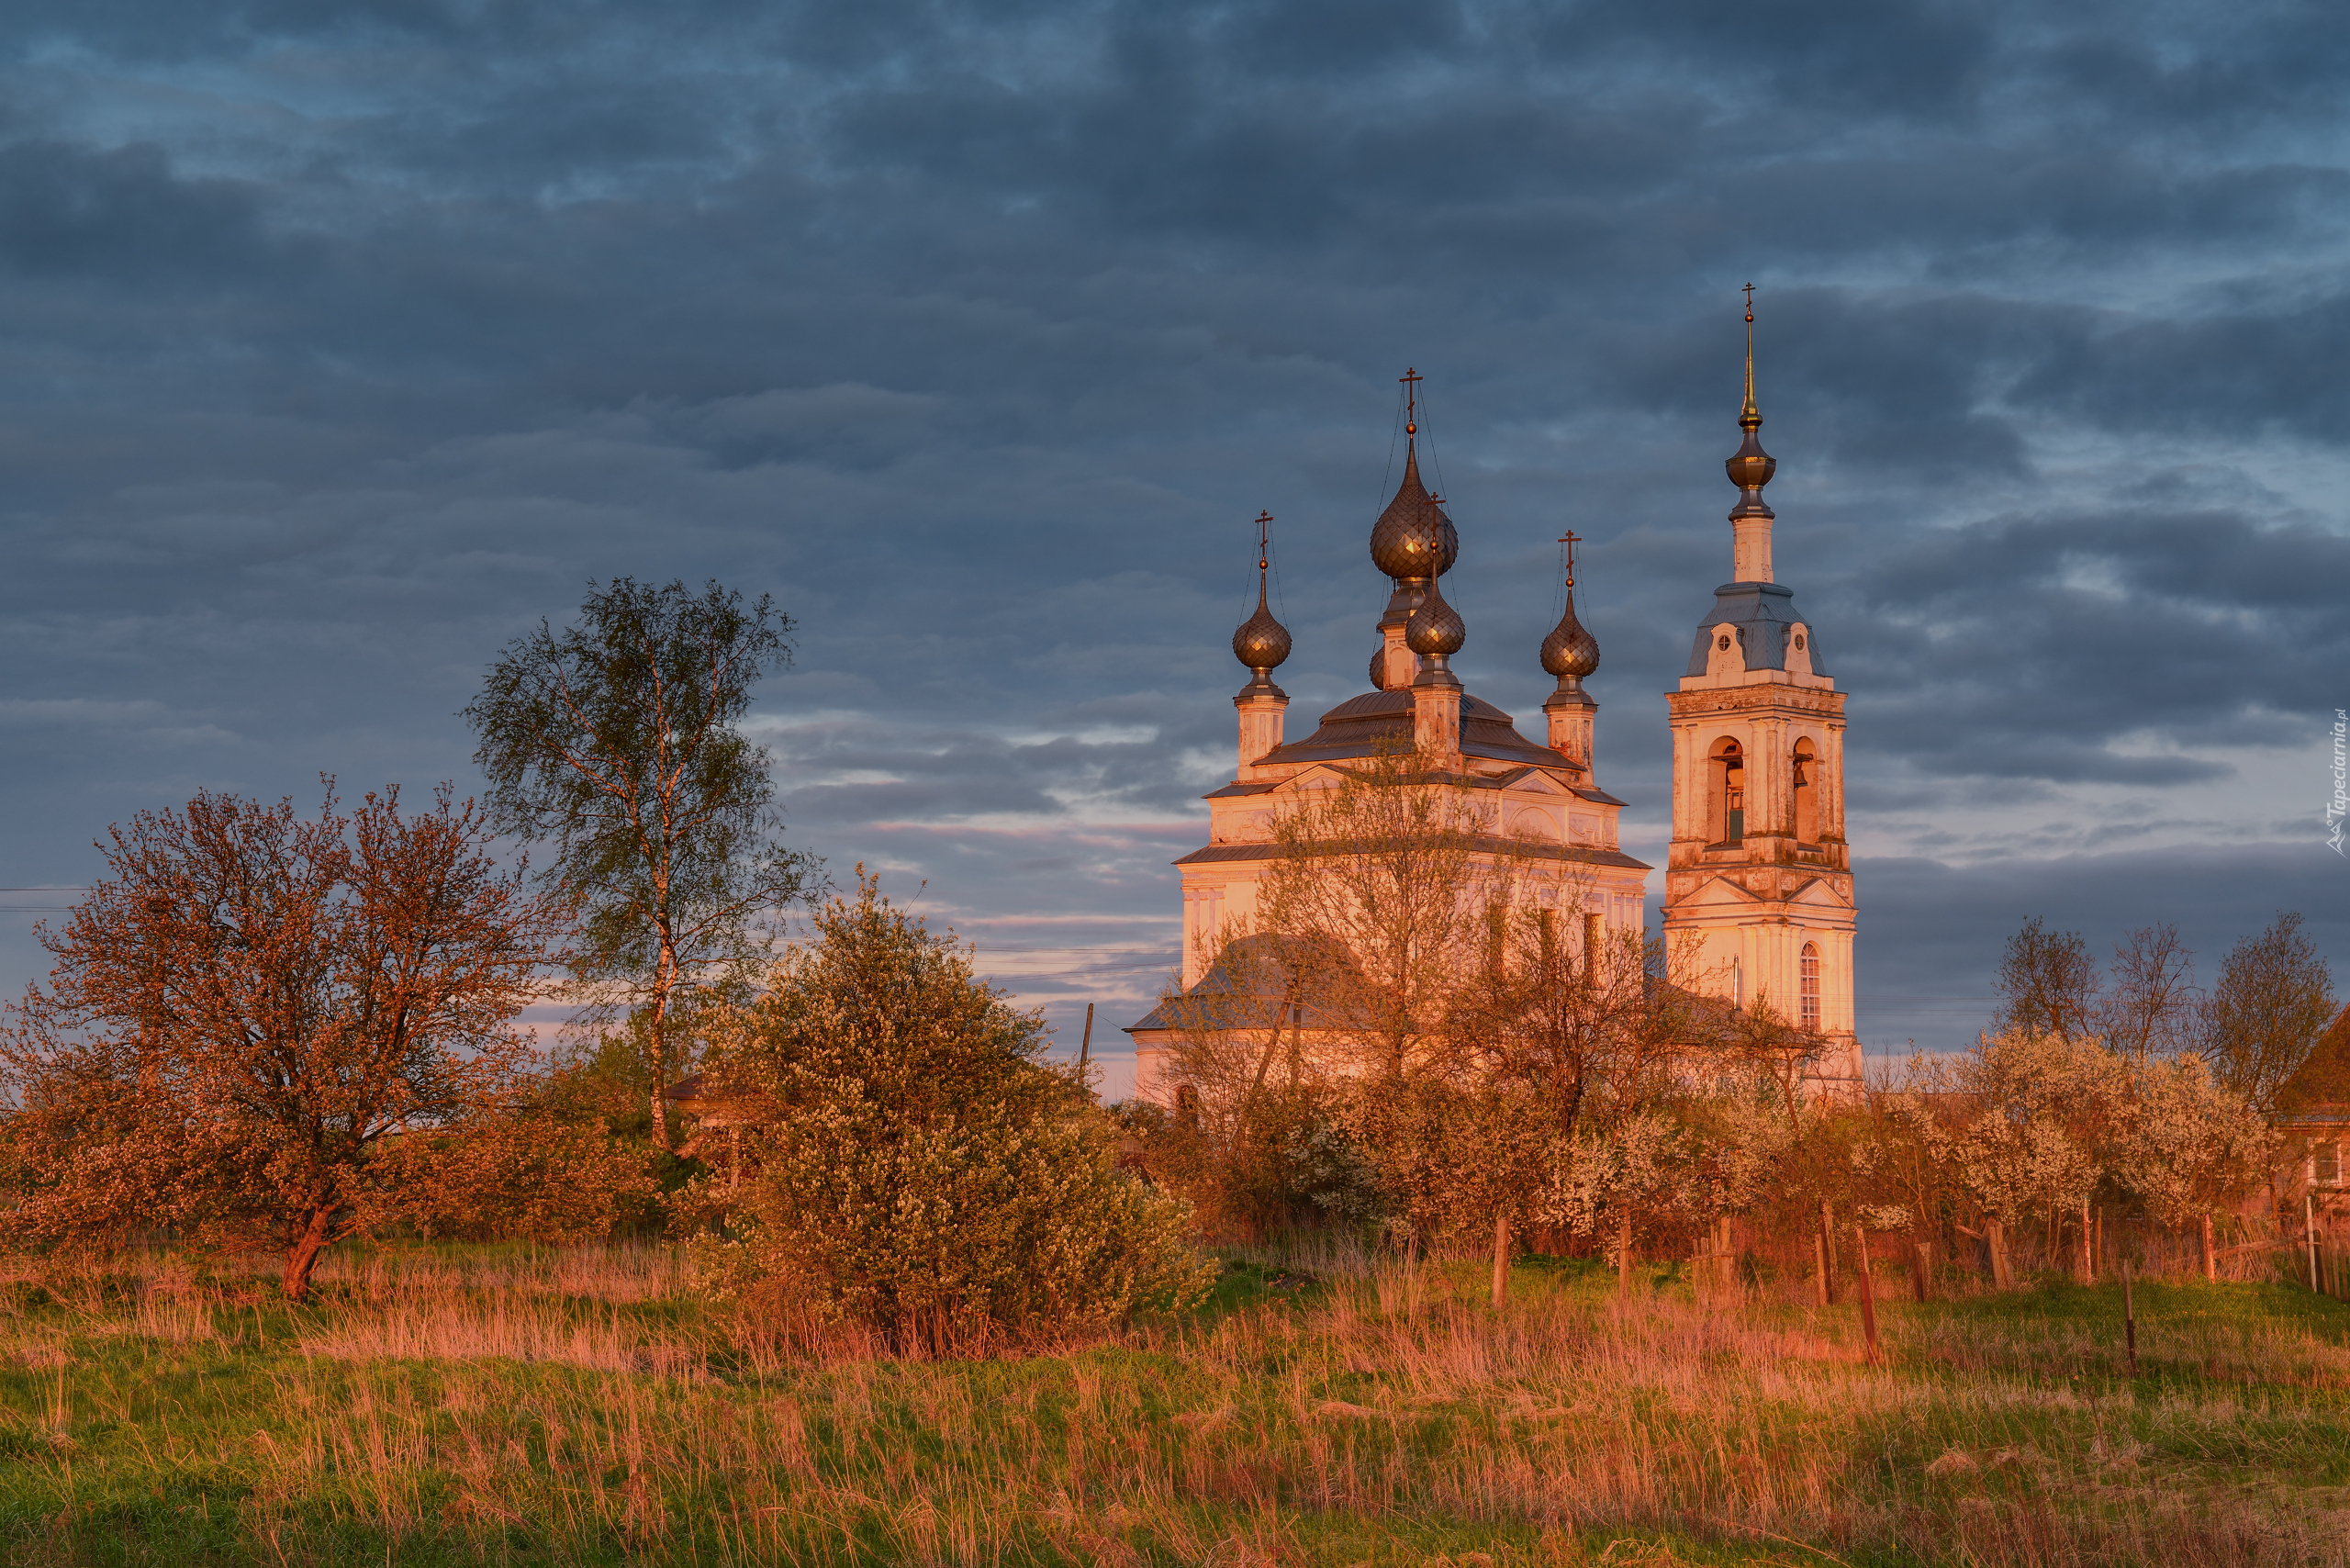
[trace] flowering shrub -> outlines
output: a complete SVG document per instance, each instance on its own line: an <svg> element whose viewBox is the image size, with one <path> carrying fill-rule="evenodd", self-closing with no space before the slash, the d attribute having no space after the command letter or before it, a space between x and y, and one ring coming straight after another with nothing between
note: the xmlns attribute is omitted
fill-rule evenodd
<svg viewBox="0 0 2350 1568"><path fill-rule="evenodd" d="M1191 1209L1115 1168L1116 1126L1091 1104L1072 1077L1045 1064L1042 1019L1017 1012L972 974L968 953L893 908L862 875L856 901L836 900L815 916L819 941L789 950L763 998L744 1016L713 1075L729 1081L738 1104L766 1106L745 1140L746 1177L737 1190L700 1189L699 1201L723 1216L728 1235L696 1242L705 1281L756 1329L763 1315L849 1321L881 1331L901 1350L935 1350L1110 1321L1143 1307L1187 1305L1203 1294L1214 1272L1190 1247Z"/></svg>

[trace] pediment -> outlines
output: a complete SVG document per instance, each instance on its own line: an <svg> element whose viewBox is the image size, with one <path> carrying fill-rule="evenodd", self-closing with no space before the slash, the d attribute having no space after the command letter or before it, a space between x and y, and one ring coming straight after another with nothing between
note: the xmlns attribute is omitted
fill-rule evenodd
<svg viewBox="0 0 2350 1568"><path fill-rule="evenodd" d="M1576 791L1542 771L1528 768L1519 777L1508 781L1504 788L1511 795L1538 795L1549 801L1565 801L1578 798Z"/></svg>
<svg viewBox="0 0 2350 1568"><path fill-rule="evenodd" d="M1837 910L1848 910L1852 907L1849 900L1840 895L1831 882L1822 878L1814 878L1788 895L1785 902Z"/></svg>
<svg viewBox="0 0 2350 1568"><path fill-rule="evenodd" d="M1288 793L1307 790L1337 789L1350 777L1345 770L1326 763L1319 763L1308 767L1281 782L1273 793Z"/></svg>
<svg viewBox="0 0 2350 1568"><path fill-rule="evenodd" d="M1696 905L1757 904L1765 901L1743 886L1724 876L1717 876L1708 879L1686 899L1675 902Z"/></svg>

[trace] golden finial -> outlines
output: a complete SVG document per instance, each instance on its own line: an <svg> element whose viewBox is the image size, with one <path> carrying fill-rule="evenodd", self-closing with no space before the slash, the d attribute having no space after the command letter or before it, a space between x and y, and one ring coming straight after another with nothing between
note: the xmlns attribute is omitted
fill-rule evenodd
<svg viewBox="0 0 2350 1568"><path fill-rule="evenodd" d="M1746 297L1745 323L1746 330L1745 395L1740 421L1743 426L1750 420L1759 426L1760 419L1754 393L1753 363L1753 316L1751 300L1755 286L1751 282L1743 287Z"/></svg>

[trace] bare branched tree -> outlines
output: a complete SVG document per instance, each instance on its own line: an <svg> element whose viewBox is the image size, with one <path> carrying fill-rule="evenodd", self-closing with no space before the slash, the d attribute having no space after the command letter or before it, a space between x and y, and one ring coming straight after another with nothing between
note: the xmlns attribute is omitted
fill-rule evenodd
<svg viewBox="0 0 2350 1568"><path fill-rule="evenodd" d="M2067 1042L2095 1033L2100 979L2086 943L2077 933L2043 931L2042 919L2034 915L2007 942L1996 984L2003 1002L1990 1032L2053 1035Z"/></svg>
<svg viewBox="0 0 2350 1568"><path fill-rule="evenodd" d="M110 1242L164 1229L229 1244L269 1243L284 1252L283 1292L300 1300L323 1249L386 1220L450 1213L451 1194L435 1187L475 1167L481 1132L516 1111L529 1045L512 1023L531 999L563 912L494 863L487 823L442 788L431 811L403 817L394 790L343 814L330 794L316 819L298 820L293 807L200 793L183 812L144 812L101 844L110 873L43 944L56 958L49 985L30 988L0 1047L15 1106L6 1124L6 1154L16 1189L10 1233L20 1243Z"/></svg>
<svg viewBox="0 0 2350 1568"><path fill-rule="evenodd" d="M2175 924L2163 923L2132 929L2116 947L2108 987L2097 1010L2098 1025L2109 1047L2143 1065L2151 1057L2171 1057L2194 1048L2198 994L2193 983L2193 955L2184 943Z"/></svg>
<svg viewBox="0 0 2350 1568"><path fill-rule="evenodd" d="M2274 1110L2280 1089L2303 1065L2335 1009L2330 969L2301 929L2302 916L2285 911L2258 936L2241 939L2224 958L2218 981L2200 1010L2200 1044L2222 1083L2265 1114Z"/></svg>

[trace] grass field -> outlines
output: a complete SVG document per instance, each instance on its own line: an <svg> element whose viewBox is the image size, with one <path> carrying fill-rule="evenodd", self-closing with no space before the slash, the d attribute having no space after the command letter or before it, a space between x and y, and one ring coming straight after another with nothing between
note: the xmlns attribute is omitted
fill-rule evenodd
<svg viewBox="0 0 2350 1568"><path fill-rule="evenodd" d="M789 1365L734 1352L664 1249L420 1251L339 1260L309 1307L274 1304L256 1279L197 1279L162 1261L123 1273L12 1283L0 1336L0 1552L9 1563L1353 1563L1984 1562L2340 1563L2350 1538L2350 1308L2282 1284L2141 1284L2141 1377L2125 1376L2119 1291L2069 1286L1879 1310L1887 1364L1863 1364L1855 1308L1813 1309L1746 1294L1700 1300L1685 1283L1643 1277L1631 1297L1577 1265L1522 1265L1496 1315L1474 1264L1400 1272L1325 1259L1306 1283L1264 1261L1233 1263L1206 1311L1030 1360Z"/></svg>

